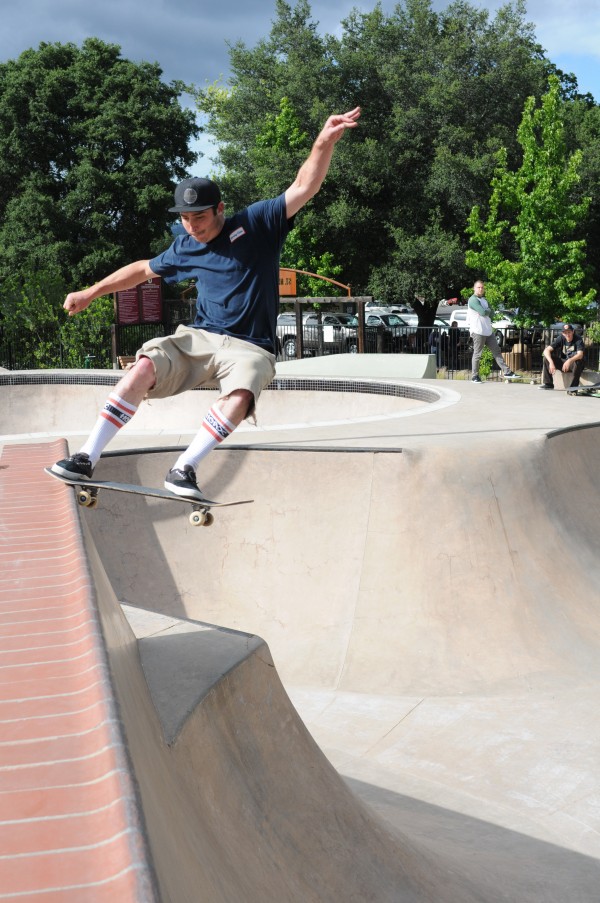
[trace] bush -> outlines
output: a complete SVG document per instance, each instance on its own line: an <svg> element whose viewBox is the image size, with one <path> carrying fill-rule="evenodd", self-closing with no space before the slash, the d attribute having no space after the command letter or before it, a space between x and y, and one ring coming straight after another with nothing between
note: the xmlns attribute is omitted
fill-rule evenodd
<svg viewBox="0 0 600 903"><path fill-rule="evenodd" d="M94 355L94 367L111 367L110 327L113 319L113 303L110 297L100 298L87 310L74 317L68 317L62 307L66 293L66 286L61 276L49 269L23 278L16 276L5 280L0 291L0 312L1 324L0 365L10 369L75 368L83 366L86 356Z"/></svg>
<svg viewBox="0 0 600 903"><path fill-rule="evenodd" d="M482 353L479 366L479 375L484 379L488 379L491 373L494 361L493 355L489 348L485 346Z"/></svg>

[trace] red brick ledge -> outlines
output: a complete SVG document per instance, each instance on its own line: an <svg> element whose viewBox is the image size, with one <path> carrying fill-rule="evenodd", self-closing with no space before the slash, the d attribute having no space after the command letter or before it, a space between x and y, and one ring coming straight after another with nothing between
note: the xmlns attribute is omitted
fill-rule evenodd
<svg viewBox="0 0 600 903"><path fill-rule="evenodd" d="M64 440L47 443L5 446L0 459L0 901L51 903L102 903L106 901L149 903L158 899L133 779L122 734L89 572L80 536L80 526L73 491L45 475L42 469L67 453Z"/></svg>

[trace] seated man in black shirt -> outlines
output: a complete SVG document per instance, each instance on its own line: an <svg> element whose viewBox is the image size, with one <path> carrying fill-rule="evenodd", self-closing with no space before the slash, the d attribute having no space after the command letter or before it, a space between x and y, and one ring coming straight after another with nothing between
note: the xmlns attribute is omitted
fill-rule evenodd
<svg viewBox="0 0 600 903"><path fill-rule="evenodd" d="M573 376L571 387L578 387L580 378L584 365L584 347L583 338L577 335L572 324L567 323L563 325L562 333L553 342L544 349L543 356L542 389L550 390L554 388L553 375L557 369L564 373L572 372Z"/></svg>

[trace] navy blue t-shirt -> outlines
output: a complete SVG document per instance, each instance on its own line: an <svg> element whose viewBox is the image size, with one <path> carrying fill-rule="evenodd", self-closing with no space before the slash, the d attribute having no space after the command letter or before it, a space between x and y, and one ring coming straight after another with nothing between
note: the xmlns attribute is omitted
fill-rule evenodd
<svg viewBox="0 0 600 903"><path fill-rule="evenodd" d="M216 238L204 244L187 234L178 236L168 249L150 262L150 269L170 284L192 278L196 280L197 294L197 312L193 326L215 333L240 338L274 353L276 344L276 325L279 302L279 262L281 249L292 223L286 216L285 194L276 198L258 202L226 219L224 228Z"/></svg>

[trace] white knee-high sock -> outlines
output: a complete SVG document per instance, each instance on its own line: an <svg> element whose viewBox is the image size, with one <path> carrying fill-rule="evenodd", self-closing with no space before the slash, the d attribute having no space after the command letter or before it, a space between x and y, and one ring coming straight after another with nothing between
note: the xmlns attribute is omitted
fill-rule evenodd
<svg viewBox="0 0 600 903"><path fill-rule="evenodd" d="M191 444L181 455L173 467L181 470L186 464L196 470L199 463L213 448L225 440L235 430L235 425L225 417L217 405L213 405L206 415L200 429Z"/></svg>
<svg viewBox="0 0 600 903"><path fill-rule="evenodd" d="M97 463L103 450L123 426L129 422L137 410L137 406L125 401L115 393L111 393L104 406L89 437L80 451L87 453L94 467Z"/></svg>

